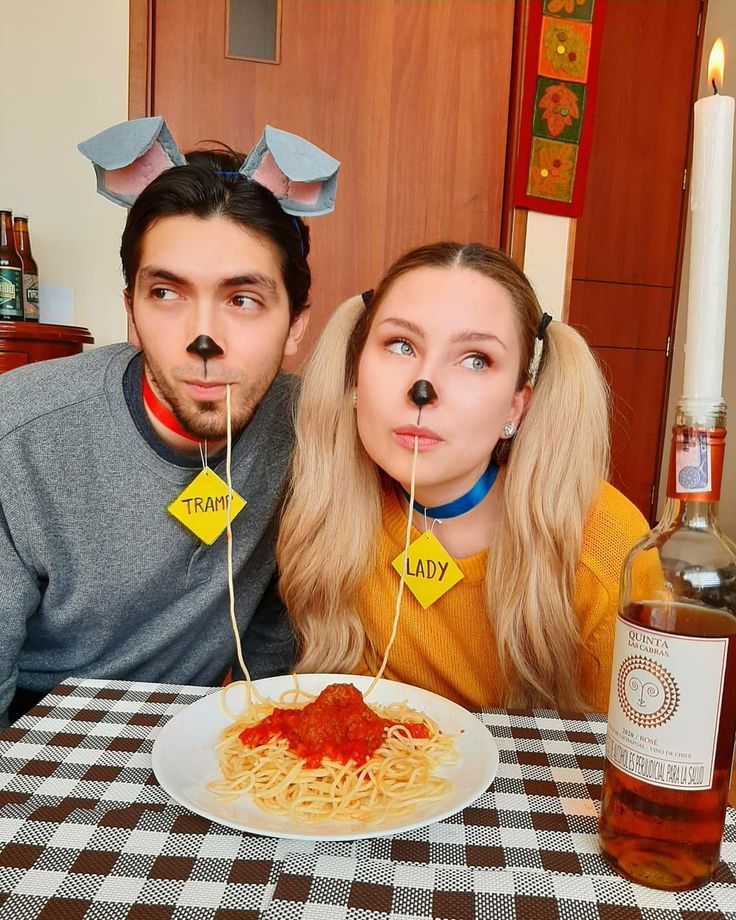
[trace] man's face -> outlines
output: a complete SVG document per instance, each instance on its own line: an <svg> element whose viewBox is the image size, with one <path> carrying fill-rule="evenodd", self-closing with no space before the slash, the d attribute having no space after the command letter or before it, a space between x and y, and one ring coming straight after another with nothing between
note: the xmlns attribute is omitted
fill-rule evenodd
<svg viewBox="0 0 736 920"><path fill-rule="evenodd" d="M226 384L231 383L232 429L235 435L244 428L278 372L283 356L294 354L307 323L305 313L290 324L289 304L276 245L231 220L219 216L203 219L189 215L160 218L142 236L140 260L131 298L126 295L126 305L131 317L132 341L143 350L145 371L154 392L191 434L216 442L226 436ZM209 336L223 352L205 361L186 349L200 335Z"/></svg>

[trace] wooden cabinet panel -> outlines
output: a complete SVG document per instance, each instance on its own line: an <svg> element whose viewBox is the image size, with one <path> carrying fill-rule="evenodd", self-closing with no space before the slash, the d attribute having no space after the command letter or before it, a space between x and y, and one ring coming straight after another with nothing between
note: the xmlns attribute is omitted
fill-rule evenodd
<svg viewBox="0 0 736 920"><path fill-rule="evenodd" d="M612 391L612 483L632 500L649 520L652 513L652 487L658 474L660 449L658 434L661 430L664 398L666 356L664 351L599 347L594 350L601 363Z"/></svg>
<svg viewBox="0 0 736 920"><path fill-rule="evenodd" d="M676 283L678 242L680 234L683 180L689 149L688 139L692 114L693 70L698 58L697 26L701 0L626 0L608 3L602 44L594 135L586 187L585 212L577 225L574 270L574 278L669 286Z"/></svg>
<svg viewBox="0 0 736 920"><path fill-rule="evenodd" d="M278 65L225 58L226 0L155 0L152 36L152 113L163 115L183 150L211 137L247 152L266 123L301 134L342 161L335 214L312 221L313 316L303 354L307 352L327 318L342 299L374 285L383 269L409 246L444 238L499 243L502 206L514 17L514 0L369 0L360 3L335 0L285 0L282 6L281 60Z"/></svg>
<svg viewBox="0 0 736 920"><path fill-rule="evenodd" d="M0 374L29 363L29 356L24 352L10 351L6 353L0 353Z"/></svg>
<svg viewBox="0 0 736 920"><path fill-rule="evenodd" d="M572 280L569 320L586 338L591 345L612 347L656 349L664 351L671 319L673 288L618 284L606 282Z"/></svg>
<svg viewBox="0 0 736 920"><path fill-rule="evenodd" d="M93 344L94 340L87 328L53 324L18 322L0 322L0 373L34 362L81 353L84 344Z"/></svg>

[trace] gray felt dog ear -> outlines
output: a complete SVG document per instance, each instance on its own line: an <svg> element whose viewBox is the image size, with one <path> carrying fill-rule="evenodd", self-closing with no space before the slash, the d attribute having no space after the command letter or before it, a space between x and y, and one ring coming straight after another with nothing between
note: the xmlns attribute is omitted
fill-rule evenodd
<svg viewBox="0 0 736 920"><path fill-rule="evenodd" d="M273 193L286 213L301 217L308 217L328 214L334 209L339 162L319 148L297 135L267 125L256 146L247 157L240 170L241 174L267 188Z"/></svg>
<svg viewBox="0 0 736 920"><path fill-rule="evenodd" d="M144 188L163 171L173 166L184 165L186 160L173 139L162 117L154 116L120 123L101 132L78 145L79 151L93 163L97 178L97 191L109 200L126 207L130 207Z"/></svg>

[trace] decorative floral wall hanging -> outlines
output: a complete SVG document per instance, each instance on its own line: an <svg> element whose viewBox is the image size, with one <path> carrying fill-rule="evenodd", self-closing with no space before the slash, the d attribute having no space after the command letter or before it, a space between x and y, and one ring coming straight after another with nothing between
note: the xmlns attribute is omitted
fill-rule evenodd
<svg viewBox="0 0 736 920"><path fill-rule="evenodd" d="M531 0L529 11L525 69L514 199L515 206L558 215L577 217L582 213L587 167L592 142L595 100L605 6L605 0Z"/></svg>

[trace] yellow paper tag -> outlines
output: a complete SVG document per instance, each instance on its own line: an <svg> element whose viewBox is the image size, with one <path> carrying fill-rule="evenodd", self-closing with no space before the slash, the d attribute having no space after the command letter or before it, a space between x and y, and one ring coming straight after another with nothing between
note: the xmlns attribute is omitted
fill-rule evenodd
<svg viewBox="0 0 736 920"><path fill-rule="evenodd" d="M425 610L464 577L461 570L436 537L428 530L411 543L406 554L402 552L392 562L393 567L401 574L403 561L406 557L405 583Z"/></svg>
<svg viewBox="0 0 736 920"><path fill-rule="evenodd" d="M227 512L228 488L226 483L208 467L205 467L168 507L168 511L206 544L211 545L227 527ZM246 505L246 501L233 490L232 498L231 521L235 518Z"/></svg>

